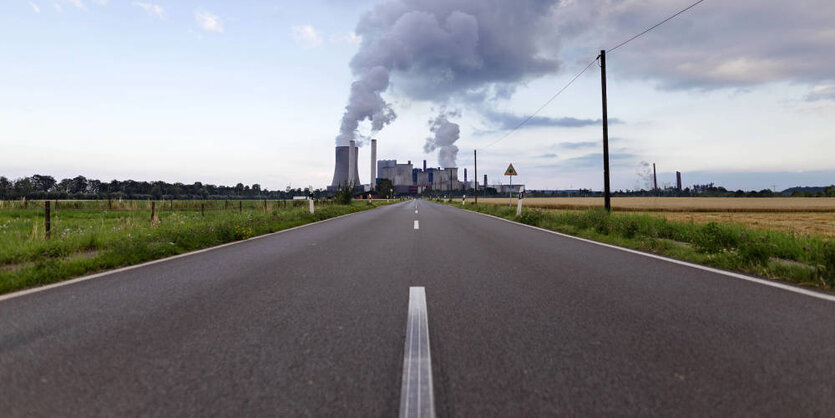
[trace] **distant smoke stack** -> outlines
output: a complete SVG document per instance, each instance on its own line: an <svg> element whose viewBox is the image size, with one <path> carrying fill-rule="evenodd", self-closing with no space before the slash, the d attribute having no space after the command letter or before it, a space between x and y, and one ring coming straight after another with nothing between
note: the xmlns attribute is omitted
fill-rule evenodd
<svg viewBox="0 0 835 418"><path fill-rule="evenodd" d="M653 165L653 178L654 186L653 190L658 190L657 180L656 171L656 166L654 162Z"/></svg>
<svg viewBox="0 0 835 418"><path fill-rule="evenodd" d="M426 160L423 160L423 169L425 172L427 168L427 164Z"/></svg>
<svg viewBox="0 0 835 418"><path fill-rule="evenodd" d="M349 170L352 158L351 157L352 152L350 146L337 146L335 150L335 166L332 184L333 187L337 188L346 186L349 182ZM356 164L354 164L354 179L359 178L357 173ZM354 158L356 158L358 154L358 150L355 146L353 149Z"/></svg>
<svg viewBox="0 0 835 418"><path fill-rule="evenodd" d="M487 176L485 173L483 181L483 186L485 189L486 190L488 182Z"/></svg>
<svg viewBox="0 0 835 418"><path fill-rule="evenodd" d="M682 190L682 187L681 174L678 170L676 173L676 178L677 190L680 191Z"/></svg>
<svg viewBox="0 0 835 418"><path fill-rule="evenodd" d="M371 159L370 178L371 178L370 185L372 191L375 187L376 179L376 161L377 143L377 139L371 139Z"/></svg>
<svg viewBox="0 0 835 418"><path fill-rule="evenodd" d="M349 143L350 150L349 155L349 160L348 183L349 187L353 187L356 185L356 181L358 177L356 174L357 168L357 152L356 141L352 140Z"/></svg>
<svg viewBox="0 0 835 418"><path fill-rule="evenodd" d="M467 168L464 168L464 183L466 183L468 178L468 175Z"/></svg>

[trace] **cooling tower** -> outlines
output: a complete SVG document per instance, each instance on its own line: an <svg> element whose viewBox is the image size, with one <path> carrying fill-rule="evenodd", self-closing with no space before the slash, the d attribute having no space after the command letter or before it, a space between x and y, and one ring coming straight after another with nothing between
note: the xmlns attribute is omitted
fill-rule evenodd
<svg viewBox="0 0 835 418"><path fill-rule="evenodd" d="M349 157L348 179L348 183L350 187L356 187L358 178L357 172L358 168L357 163L357 158L356 149L357 151L356 142L352 139L349 143L351 152L349 153L350 159Z"/></svg>
<svg viewBox="0 0 835 418"><path fill-rule="evenodd" d="M350 146L337 146L335 150L335 166L332 187L338 188L346 186L349 182L349 167L351 158L350 157ZM359 177L356 164L353 165L354 171L354 179L358 179ZM353 147L355 162L358 155L358 148Z"/></svg>

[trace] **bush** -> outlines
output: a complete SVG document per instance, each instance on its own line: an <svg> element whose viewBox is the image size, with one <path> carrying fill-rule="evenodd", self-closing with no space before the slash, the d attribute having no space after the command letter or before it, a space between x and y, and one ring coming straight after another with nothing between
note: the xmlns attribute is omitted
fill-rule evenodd
<svg viewBox="0 0 835 418"><path fill-rule="evenodd" d="M766 236L760 236L758 239L750 236L744 232L740 236L740 243L738 249L740 255L745 263L751 264L766 265L773 252L774 244L770 244Z"/></svg>
<svg viewBox="0 0 835 418"><path fill-rule="evenodd" d="M819 274L824 280L828 286L835 286L835 243L828 241L823 244L822 259L823 262L821 267L819 267Z"/></svg>
<svg viewBox="0 0 835 418"><path fill-rule="evenodd" d="M347 186L340 189L335 198L338 204L345 205L350 205L353 198L353 190Z"/></svg>
<svg viewBox="0 0 835 418"><path fill-rule="evenodd" d="M723 250L732 248L737 245L737 236L727 229L714 222L710 222L699 229L693 238L693 243L698 250L705 253L718 253Z"/></svg>
<svg viewBox="0 0 835 418"><path fill-rule="evenodd" d="M528 210L522 212L522 214L516 217L517 221L529 225L538 226L545 216L539 211Z"/></svg>

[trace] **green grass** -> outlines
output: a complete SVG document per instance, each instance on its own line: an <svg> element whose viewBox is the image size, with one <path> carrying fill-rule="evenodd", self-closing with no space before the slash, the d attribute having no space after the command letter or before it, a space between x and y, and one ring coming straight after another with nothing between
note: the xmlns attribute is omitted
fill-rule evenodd
<svg viewBox="0 0 835 418"><path fill-rule="evenodd" d="M835 243L822 237L794 234L778 231L766 231L749 229L738 225L714 223L702 225L674 222L652 216L614 213L608 215L604 210L572 211L555 211L526 209L517 217L515 208L502 205L468 205L464 208L543 228L597 241L640 250L723 269L741 272L828 290L835 288ZM451 204L460 208L461 204Z"/></svg>
<svg viewBox="0 0 835 418"><path fill-rule="evenodd" d="M89 273L140 263L256 236L375 207L365 202L357 202L348 206L337 205L317 206L313 216L308 211L306 202L291 202L286 209L280 202L269 202L266 209L260 201L243 202L240 209L237 201L226 204L222 201L204 203L204 216L200 210L201 202L156 203L155 220L151 223L149 202L119 204L119 209L108 209L107 201L62 202L51 215L52 229L51 238L47 239L44 233L44 212L42 202L29 202L27 210L18 205L10 209L8 204L0 210L0 294L30 287L52 283Z"/></svg>

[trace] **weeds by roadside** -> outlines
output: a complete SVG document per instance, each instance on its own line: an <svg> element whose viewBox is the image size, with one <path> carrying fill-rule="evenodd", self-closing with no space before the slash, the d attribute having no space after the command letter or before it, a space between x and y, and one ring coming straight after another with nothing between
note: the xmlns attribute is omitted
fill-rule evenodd
<svg viewBox="0 0 835 418"><path fill-rule="evenodd" d="M354 204L347 206L338 205L317 207L314 215L306 207L266 210L235 210L207 212L202 216L200 211L171 212L161 215L153 222L149 222L150 212L124 212L93 210L72 210L58 211L53 218L53 238L45 239L41 225L43 217L40 211L8 210L0 212L0 294L28 287L50 283L93 272L140 263L256 236L375 207L374 205Z"/></svg>
<svg viewBox="0 0 835 418"><path fill-rule="evenodd" d="M469 205L464 208L543 228L598 241L646 251L728 270L733 270L830 290L835 286L835 243L822 237L774 231L753 230L736 225L711 222L703 225L674 222L654 216L616 213L610 214L601 209L582 211L561 211L525 209L519 217L515 216L515 209L502 205L483 204L478 206Z"/></svg>

